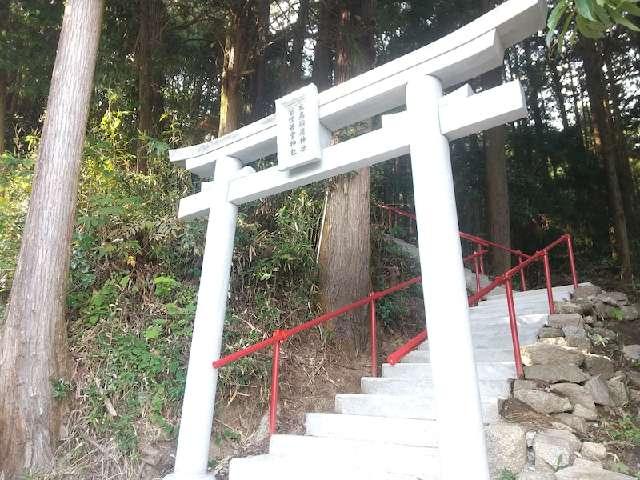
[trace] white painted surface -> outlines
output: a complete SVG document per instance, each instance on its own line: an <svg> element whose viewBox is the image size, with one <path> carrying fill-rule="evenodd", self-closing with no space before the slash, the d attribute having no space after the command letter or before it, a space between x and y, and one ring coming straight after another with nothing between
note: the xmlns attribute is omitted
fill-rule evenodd
<svg viewBox="0 0 640 480"><path fill-rule="evenodd" d="M547 3L543 0L509 0L471 23L435 42L321 93L319 97L320 120L328 128L334 130L390 110L404 104L406 83L417 76L432 75L438 77L445 86L461 83L502 64L504 49L518 42L540 29L544 28ZM183 165L198 175L210 177L213 164L211 158L202 156L214 152L213 158L224 156L233 156L248 164L263 156L275 153L277 132L275 116L271 116L207 143L192 147L181 148L170 152L171 161Z"/></svg>
<svg viewBox="0 0 640 480"><path fill-rule="evenodd" d="M344 142L325 148L320 161L294 170L284 170L278 165L250 175L242 175L232 179L228 200L237 205L262 198L328 178L382 162L409 153L409 142L410 120L406 111L398 114L383 117L383 128ZM469 93L467 88L460 89L445 97L437 104L441 130L448 140L452 140L522 118L528 113L520 82L514 81L476 95L465 96ZM211 192L205 191L181 199L178 218L184 219L206 217L210 203Z"/></svg>
<svg viewBox="0 0 640 480"><path fill-rule="evenodd" d="M320 123L318 96L318 89L313 83L279 99L275 101L276 107L278 162L278 168L285 171L295 169L320 160L322 156L322 149L330 144L331 132Z"/></svg>
<svg viewBox="0 0 640 480"><path fill-rule="evenodd" d="M421 268L424 279L423 286L424 302L427 307L427 328L429 333L431 361L440 443L440 473L442 478L473 478L479 480L489 480L489 475L483 427L483 418L474 358L457 213L448 139L441 133L437 104L442 96L442 84L434 76L411 80L407 86L407 106L411 139L410 150L413 178ZM460 463L460 452L465 452L465 461Z"/></svg>
<svg viewBox="0 0 640 480"><path fill-rule="evenodd" d="M253 480L257 478L299 479L304 478L359 480L383 479L387 480L416 479L446 480L477 477L441 476L434 456L439 455L439 431L433 399L435 390L431 379L429 365L411 365L411 359L406 358L396 366L384 366L385 378L362 378L362 395L338 395L335 400L338 413L309 413L306 417L306 436L319 437L325 440L319 451L314 442L300 436L276 436L276 444L270 454L231 460L230 480ZM479 385L483 398L484 420L490 422L498 419L498 399L506 396L506 385L514 373L513 363L490 358L485 362L478 362ZM503 298L484 302L471 309L471 320L476 326L474 337L486 332L499 341L511 342L508 322L503 318L507 310L506 302ZM546 320L547 303L546 289L515 293L516 309L525 306L533 313L519 318L520 330L542 326L531 318ZM402 469L404 473L384 471L377 458L381 455L389 468L395 470L394 465L406 461L406 450L396 450L397 446L434 447L434 455L422 455L422 462L409 459L414 467ZM554 295L558 300L567 299L573 287L554 287ZM476 351L490 356L495 350L477 347ZM466 461L466 452L460 450L459 462ZM380 451L380 443L394 446ZM331 451L336 447L340 451L338 456ZM354 443L346 443L342 440L358 441ZM357 454L352 456L352 450L357 450ZM482 380L486 376L493 380Z"/></svg>
<svg viewBox="0 0 640 480"><path fill-rule="evenodd" d="M175 480L198 480L208 478L207 474L210 440L214 410L218 371L212 367L212 362L220 357L222 334L225 317L231 265L237 218L237 207L227 201L227 191L229 180L235 176L241 168L241 162L232 158L224 158L217 161L212 200L213 213L209 218L198 296L182 411L174 474L171 478Z"/></svg>

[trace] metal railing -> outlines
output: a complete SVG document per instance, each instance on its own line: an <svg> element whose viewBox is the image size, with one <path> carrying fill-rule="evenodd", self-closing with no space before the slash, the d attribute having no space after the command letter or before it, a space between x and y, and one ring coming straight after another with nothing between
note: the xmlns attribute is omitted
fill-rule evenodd
<svg viewBox="0 0 640 480"><path fill-rule="evenodd" d="M554 312L548 252L564 241L567 243L574 284L577 287L577 282L571 237L566 234L542 250L531 256L472 235L461 233L461 238L473 242L477 249L471 254L463 258L463 262L473 262L476 279L476 292L468 298L470 307L475 305L489 293L501 285L505 284L516 365L519 377L522 373L522 364L520 356L516 314L513 296L513 276L520 273L523 285L525 285L524 269L538 260L544 263L550 312ZM383 290L372 292L367 296L331 312L326 313L293 328L274 331L269 338L228 355L213 362L213 367L218 369L261 350L273 347L272 372L269 414L269 431L272 435L277 429L277 410L279 395L279 386L280 352L282 343L295 335L326 323L354 310L367 306L369 310L371 376L378 377L378 371L376 301L422 282L422 277L415 277ZM518 256L519 264L498 277L486 287L480 287L480 276L484 273L483 258L491 247L502 249ZM426 329L388 356L387 360L392 366L427 339ZM392 207L398 215L409 216L413 215Z"/></svg>
<svg viewBox="0 0 640 480"><path fill-rule="evenodd" d="M513 290L513 278L524 271L528 267L537 262L541 262L545 273L545 282L550 315L555 313L555 306L549 258L549 252L560 245L566 243L572 279L574 288L578 288L578 281L572 239L569 234L565 234L544 248L520 262L518 266L512 268L495 278L489 285L477 290L475 294L469 297L469 306L475 305L492 291L501 286L505 287L506 296L513 347L514 359L517 374L520 379L523 375L523 369L520 349L516 311ZM427 339L427 331L425 330L407 342L388 356L386 361L393 365L397 363Z"/></svg>

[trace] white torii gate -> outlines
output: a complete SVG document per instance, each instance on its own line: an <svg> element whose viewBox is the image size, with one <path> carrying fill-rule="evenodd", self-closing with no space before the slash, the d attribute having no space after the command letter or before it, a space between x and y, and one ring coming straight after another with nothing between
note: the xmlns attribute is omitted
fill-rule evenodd
<svg viewBox="0 0 640 480"><path fill-rule="evenodd" d="M544 27L546 16L546 0L510 0L466 26L433 43L321 93L312 84L277 101L275 114L205 144L170 151L171 161L204 178L215 177L213 182L203 182L201 192L180 200L179 218L209 217L174 471L167 479L178 480L214 479L207 471L218 371L210 366L220 355L238 205L404 155L411 154L425 306L429 307L427 318L439 432L439 447L442 479L460 478L482 480L489 479L481 407L474 360L450 158L449 141L526 117L526 104L520 83L515 81L476 95L467 84L445 96L442 89L459 84L503 64L504 50ZM406 112L383 116L382 128L335 145L329 145L330 132L406 104ZM245 165L278 152L278 165L258 172ZM430 282L431 274L438 276L438 282Z"/></svg>

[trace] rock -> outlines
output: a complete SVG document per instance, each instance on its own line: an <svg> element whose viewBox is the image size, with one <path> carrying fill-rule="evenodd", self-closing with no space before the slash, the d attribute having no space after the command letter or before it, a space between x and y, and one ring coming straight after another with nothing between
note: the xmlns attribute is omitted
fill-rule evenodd
<svg viewBox="0 0 640 480"><path fill-rule="evenodd" d="M527 462L527 458L526 429L518 424L500 422L486 426L485 430L487 442L487 452L490 471L493 477L503 470L518 472L522 470Z"/></svg>
<svg viewBox="0 0 640 480"><path fill-rule="evenodd" d="M623 355L627 360L632 361L640 361L640 345L635 344L633 345L627 345L622 347Z"/></svg>
<svg viewBox="0 0 640 480"><path fill-rule="evenodd" d="M573 415L586 419L584 420L594 421L598 419L598 414L595 408L591 409L580 404L574 406Z"/></svg>
<svg viewBox="0 0 640 480"><path fill-rule="evenodd" d="M526 404L539 413L549 414L569 411L572 409L571 402L567 399L551 393L540 390L519 390L514 393L514 398Z"/></svg>
<svg viewBox="0 0 640 480"><path fill-rule="evenodd" d="M620 307L622 314L622 321L632 321L637 320L640 316L640 312L637 306L633 305L625 306Z"/></svg>
<svg viewBox="0 0 640 480"><path fill-rule="evenodd" d="M605 328L601 326L598 326L593 328L593 333L599 335L604 338L611 340L615 340L617 337L617 333L612 330Z"/></svg>
<svg viewBox="0 0 640 480"><path fill-rule="evenodd" d="M628 389L629 396L630 400L634 403L640 403L640 390L632 389Z"/></svg>
<svg viewBox="0 0 640 480"><path fill-rule="evenodd" d="M606 380L610 379L614 374L614 365L612 360L605 356L592 354L585 357L584 365L586 369L592 376L599 375Z"/></svg>
<svg viewBox="0 0 640 480"><path fill-rule="evenodd" d="M592 325L595 323L595 319L593 315L587 315L583 317L583 319L584 323L588 325Z"/></svg>
<svg viewBox="0 0 640 480"><path fill-rule="evenodd" d="M581 434L586 434L588 429L586 420L585 419L569 413L560 413L552 416L561 422L565 425L570 427L577 432Z"/></svg>
<svg viewBox="0 0 640 480"><path fill-rule="evenodd" d="M565 339L567 346L574 348L583 353L586 354L590 353L591 349L591 342L588 337L579 335L579 336L572 335L568 335Z"/></svg>
<svg viewBox="0 0 640 480"><path fill-rule="evenodd" d="M623 406L628 404L629 398L626 385L623 377L614 377L607 382L607 386L609 390L611 399L614 406L619 407Z"/></svg>
<svg viewBox="0 0 640 480"><path fill-rule="evenodd" d="M538 333L538 338L551 338L564 337L564 334L561 328L549 327L546 326L541 328L539 334Z"/></svg>
<svg viewBox="0 0 640 480"><path fill-rule="evenodd" d="M591 394L595 404L599 405L608 406L613 406L613 403L609 389L606 382L602 378L601 376L597 375L588 380L585 384L585 387Z"/></svg>
<svg viewBox="0 0 640 480"><path fill-rule="evenodd" d="M524 347L522 351L523 362L527 365L541 365L566 364L581 365L584 359L584 355L578 351L557 346L537 343L532 345Z"/></svg>
<svg viewBox="0 0 640 480"><path fill-rule="evenodd" d="M606 447L602 443L587 442L583 442L581 450L582 457L588 460L597 461L602 461L606 459L607 453Z"/></svg>
<svg viewBox="0 0 640 480"><path fill-rule="evenodd" d="M581 449L581 441L573 434L564 430L553 430L549 429L537 434L534 441L534 447L535 463L536 469L543 471L554 471L560 468L566 467L572 464L576 454Z"/></svg>
<svg viewBox="0 0 640 480"><path fill-rule="evenodd" d="M578 326L570 325L566 325L562 327L563 334L564 332L565 337L571 336L582 337L587 337L587 335L586 330L585 330L583 325Z"/></svg>
<svg viewBox="0 0 640 480"><path fill-rule="evenodd" d="M537 382L530 380L515 379L513 383L513 392L515 392L519 390L532 390L537 388Z"/></svg>
<svg viewBox="0 0 640 480"><path fill-rule="evenodd" d="M538 344L542 344L555 346L566 347L568 346L567 343L566 339L563 337L554 337L552 338L541 338L538 340Z"/></svg>
<svg viewBox="0 0 640 480"><path fill-rule="evenodd" d="M590 460L583 458L577 457L574 462L573 466L576 467L592 469L596 469L598 470L603 469L603 464L599 461Z"/></svg>
<svg viewBox="0 0 640 480"><path fill-rule="evenodd" d="M572 293L572 298L577 299L585 300L589 300L590 298L602 293L602 289L600 287L593 285L582 285L584 286L579 286L575 289L573 295Z"/></svg>
<svg viewBox="0 0 640 480"><path fill-rule="evenodd" d="M559 480L634 480L634 477L605 470L596 466L587 466L583 463L578 465L564 469L557 472L556 477Z"/></svg>
<svg viewBox="0 0 640 480"><path fill-rule="evenodd" d="M579 314L551 314L548 318L548 322L547 322L550 327L563 329L562 328L568 326L578 327L582 327L584 322L582 316Z"/></svg>
<svg viewBox="0 0 640 480"><path fill-rule="evenodd" d="M595 406L593 398L589 391L585 388L579 385L572 383L558 383L550 387L550 390L554 393L559 394L568 398L573 406L580 404L581 405L591 410L595 410Z"/></svg>
<svg viewBox="0 0 640 480"><path fill-rule="evenodd" d="M633 386L640 388L640 372L630 370L625 372L628 380Z"/></svg>
<svg viewBox="0 0 640 480"><path fill-rule="evenodd" d="M581 314L588 313L593 309L591 301L577 300L578 299L571 301L555 302L555 311L559 314Z"/></svg>
<svg viewBox="0 0 640 480"><path fill-rule="evenodd" d="M573 364L558 364L554 365L542 365L524 366L525 379L539 380L551 383L566 382L581 383L589 379L589 376L583 372L580 368Z"/></svg>
<svg viewBox="0 0 640 480"><path fill-rule="evenodd" d="M517 480L555 480L556 478L555 474L551 472L542 472L530 471L526 470L517 475Z"/></svg>
<svg viewBox="0 0 640 480"><path fill-rule="evenodd" d="M628 296L621 292L604 292L595 296L595 300L609 305L621 307L629 304Z"/></svg>

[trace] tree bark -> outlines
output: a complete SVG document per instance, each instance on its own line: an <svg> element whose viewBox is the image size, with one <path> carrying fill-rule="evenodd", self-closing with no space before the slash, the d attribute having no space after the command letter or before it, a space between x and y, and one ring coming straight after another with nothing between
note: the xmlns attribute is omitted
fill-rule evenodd
<svg viewBox="0 0 640 480"><path fill-rule="evenodd" d="M335 178L328 189L319 249L320 298L324 311L331 311L368 295L370 290L370 180L369 168ZM372 66L374 59L371 55L373 51L373 13L376 5L372 0L358 1L342 2L340 9L336 59L336 81L342 82ZM341 342L358 352L365 341L365 327L366 309L347 314L348 318L338 320L335 327Z"/></svg>
<svg viewBox="0 0 640 480"><path fill-rule="evenodd" d="M336 22L335 15L336 5L335 0L319 0L319 10L318 31L314 53L313 80L319 90L323 90L327 88L331 85L331 66L332 52L335 45Z"/></svg>
<svg viewBox="0 0 640 480"><path fill-rule="evenodd" d="M0 70L0 155L4 152L6 145L6 136L7 124L6 120L7 116L7 82L6 75L4 71Z"/></svg>
<svg viewBox="0 0 640 480"><path fill-rule="evenodd" d="M291 71L291 86L298 86L302 85L304 78L303 64L304 56L304 48L309 20L310 6L310 0L299 0L298 18L294 29L292 50Z"/></svg>
<svg viewBox="0 0 640 480"><path fill-rule="evenodd" d="M605 38L602 59L606 67L607 77L609 88L607 89L608 109L610 113L610 124L616 144L617 164L618 176L620 183L621 192L630 235L634 237L637 232L638 226L637 197L636 188L630 162L630 157L626 139L624 133L621 119L620 104L620 99L624 94L621 87L617 81L615 67L612 61L612 53L610 50L610 38Z"/></svg>
<svg viewBox="0 0 640 480"><path fill-rule="evenodd" d="M91 96L103 7L103 0L69 0L66 6L52 79L31 197L0 347L0 469L8 478L13 478L25 470L45 472L51 467L55 443L58 437L60 406L53 398L52 383L64 375L66 358L65 296L82 152Z"/></svg>
<svg viewBox="0 0 640 480"><path fill-rule="evenodd" d="M490 239L500 244L511 247L509 195L505 147L506 139L506 127L502 125L489 130L484 133L486 162L486 199L488 230ZM496 249L492 249L490 257L491 267L494 272L499 274L511 267L511 257L509 253ZM502 84L504 66L487 73L483 77L483 87L488 89ZM485 12L490 10L495 2L491 0L482 0L482 7Z"/></svg>
<svg viewBox="0 0 640 480"><path fill-rule="evenodd" d="M252 116L255 121L260 119L267 115L269 108L267 101L265 88L267 63L266 56L270 35L270 0L259 0L257 3L257 24L258 28L257 35L257 42L255 56L255 73L253 79L253 90L254 98L252 110Z"/></svg>
<svg viewBox="0 0 640 480"><path fill-rule="evenodd" d="M486 200L488 231L491 240L500 244L510 247L511 242L510 225L510 208L505 145L506 141L506 126L499 126L485 132L484 136L486 163ZM493 272L499 274L511 268L511 255L507 252L497 249L492 249L490 259ZM483 79L483 83L486 89L502 84L502 67L486 74Z"/></svg>
<svg viewBox="0 0 640 480"><path fill-rule="evenodd" d="M594 143L597 150L603 158L607 179L610 206L613 217L616 249L622 269L621 273L624 281L632 282L632 274L631 252L628 234L627 223L618 174L616 139L612 130L610 114L608 108L604 78L602 58L597 49L597 45L592 39L580 38L580 48L584 65L587 91L589 95L592 118Z"/></svg>
<svg viewBox="0 0 640 480"><path fill-rule="evenodd" d="M142 173L148 173L148 164L147 143L144 137L153 136L157 130L156 127L160 116L158 110L159 85L155 77L154 58L162 37L162 23L164 5L161 0L138 0L139 12L139 29L137 43L136 62L138 70L138 125L139 137L137 155L137 170Z"/></svg>
<svg viewBox="0 0 640 480"><path fill-rule="evenodd" d="M220 109L218 135L220 137L240 127L242 102L241 95L241 83L249 58L251 40L250 35L255 32L255 24L252 25L254 1L249 1L230 9L229 16L230 20L225 42L225 55L220 98Z"/></svg>

